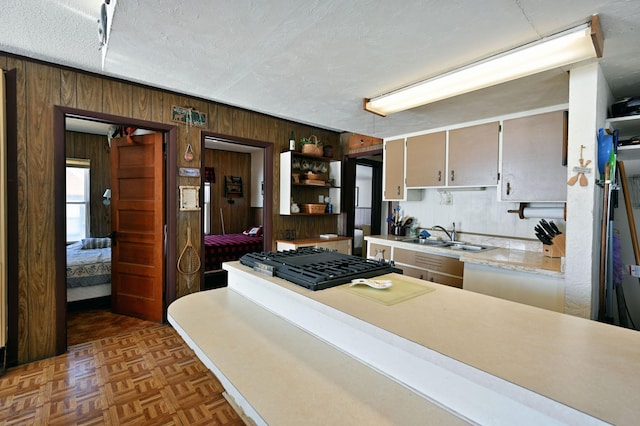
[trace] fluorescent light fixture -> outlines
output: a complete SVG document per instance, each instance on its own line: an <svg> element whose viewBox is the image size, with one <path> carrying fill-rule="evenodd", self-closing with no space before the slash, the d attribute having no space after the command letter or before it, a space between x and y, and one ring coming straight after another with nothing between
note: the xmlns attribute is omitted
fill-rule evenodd
<svg viewBox="0 0 640 426"><path fill-rule="evenodd" d="M456 70L371 99L364 98L363 106L365 110L382 116L416 107L538 73L602 56L603 39L598 16L593 15L591 22L523 46Z"/></svg>

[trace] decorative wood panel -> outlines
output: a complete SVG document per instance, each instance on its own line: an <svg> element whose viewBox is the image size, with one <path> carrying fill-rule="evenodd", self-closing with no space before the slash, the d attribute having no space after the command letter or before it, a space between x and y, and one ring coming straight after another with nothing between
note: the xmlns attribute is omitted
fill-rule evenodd
<svg viewBox="0 0 640 426"><path fill-rule="evenodd" d="M66 69L61 69L61 87L60 94L61 98L60 101L62 105L70 107L76 107L76 96L77 92L76 88L77 80L77 73L73 71Z"/></svg>
<svg viewBox="0 0 640 426"><path fill-rule="evenodd" d="M104 79L102 84L103 86L103 97L102 112L125 117L132 117L132 96L131 92L132 86L126 84L122 82Z"/></svg>
<svg viewBox="0 0 640 426"><path fill-rule="evenodd" d="M28 272L28 279L27 283L29 296L28 302L29 316L28 353L30 358L37 359L53 354L55 349L55 305L55 265L53 257L55 236L54 227L54 187L50 183L54 181L53 166L53 115L50 107L60 102L60 71L52 67L34 63L27 63L26 82L27 100L37 99L37 102L28 101L26 106L27 134L27 211L28 223L25 236L28 245L29 257L26 267Z"/></svg>
<svg viewBox="0 0 640 426"><path fill-rule="evenodd" d="M153 100L152 91L149 89L138 86L133 86L131 90L132 94L132 113L134 118L152 121Z"/></svg>
<svg viewBox="0 0 640 426"><path fill-rule="evenodd" d="M251 162L251 154L226 151L206 149L204 159L205 167L215 167L216 182L211 184L211 229L214 234L222 234L222 226L219 209L223 210L225 233L238 233L261 222L255 222L251 213L250 202ZM230 204L225 196L224 180L225 176L238 176L242 178L244 192L243 197L233 198L233 204Z"/></svg>
<svg viewBox="0 0 640 426"><path fill-rule="evenodd" d="M77 107L86 110L103 112L103 80L95 76L85 74L81 73L77 73Z"/></svg>

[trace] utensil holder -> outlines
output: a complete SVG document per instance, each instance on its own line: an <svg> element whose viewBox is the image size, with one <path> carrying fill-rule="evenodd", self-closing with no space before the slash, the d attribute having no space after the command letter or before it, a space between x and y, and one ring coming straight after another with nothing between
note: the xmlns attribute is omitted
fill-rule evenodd
<svg viewBox="0 0 640 426"><path fill-rule="evenodd" d="M554 243L551 245L543 245L543 252L544 256L552 258L557 258L564 257L565 255L566 239L564 234L560 234L555 236L552 241Z"/></svg>

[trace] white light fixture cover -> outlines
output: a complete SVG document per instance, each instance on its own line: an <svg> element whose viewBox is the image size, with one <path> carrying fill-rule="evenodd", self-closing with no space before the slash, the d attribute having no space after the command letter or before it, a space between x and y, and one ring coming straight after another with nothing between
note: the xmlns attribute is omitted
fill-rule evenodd
<svg viewBox="0 0 640 426"><path fill-rule="evenodd" d="M453 71L377 97L370 99L364 99L364 110L383 116L495 85L556 68L576 63L584 60L601 57L603 40L597 15L593 15L591 22L555 35Z"/></svg>
<svg viewBox="0 0 640 426"><path fill-rule="evenodd" d="M110 204L111 196L111 191L108 187L104 192L103 197L103 203L104 205L108 205Z"/></svg>

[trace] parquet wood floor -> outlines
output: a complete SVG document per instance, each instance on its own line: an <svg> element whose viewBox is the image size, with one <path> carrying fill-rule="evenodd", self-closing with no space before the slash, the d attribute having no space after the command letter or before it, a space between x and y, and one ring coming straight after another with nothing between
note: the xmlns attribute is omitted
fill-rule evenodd
<svg viewBox="0 0 640 426"><path fill-rule="evenodd" d="M0 425L244 425L243 421L222 395L223 389L220 383L169 325L158 325L70 347L67 354L12 368L0 380Z"/></svg>
<svg viewBox="0 0 640 426"><path fill-rule="evenodd" d="M68 311L67 316L67 345L71 346L99 339L113 336L155 325L158 323L118 314L112 313L108 307L104 308L98 308Z"/></svg>

